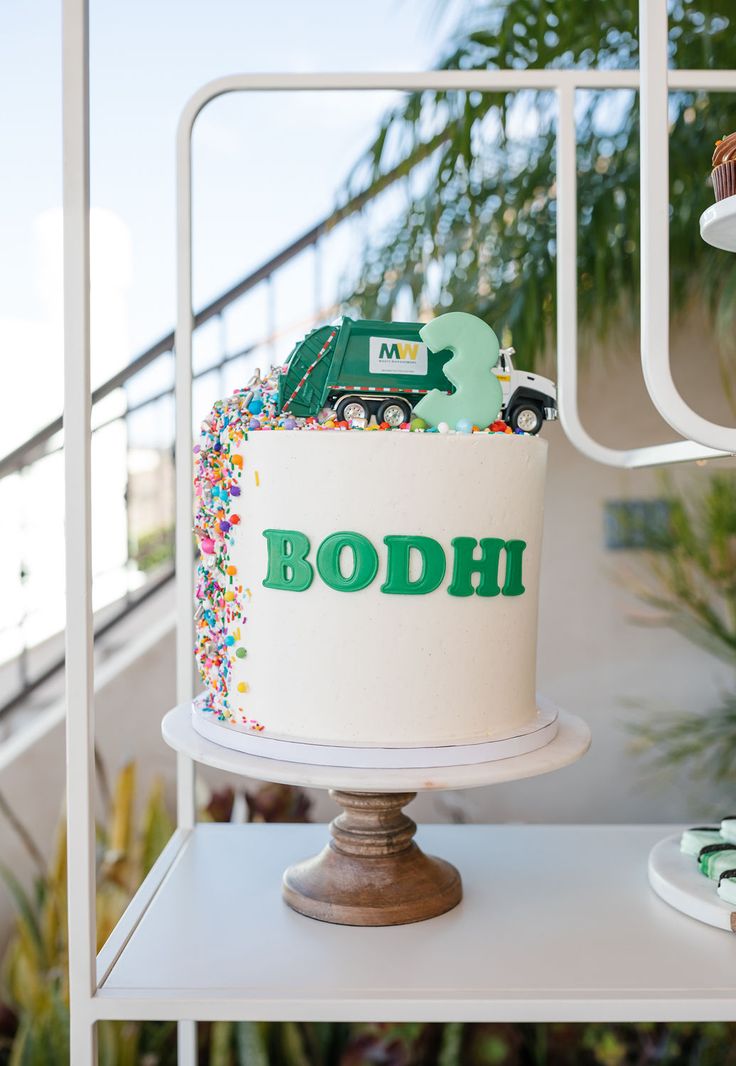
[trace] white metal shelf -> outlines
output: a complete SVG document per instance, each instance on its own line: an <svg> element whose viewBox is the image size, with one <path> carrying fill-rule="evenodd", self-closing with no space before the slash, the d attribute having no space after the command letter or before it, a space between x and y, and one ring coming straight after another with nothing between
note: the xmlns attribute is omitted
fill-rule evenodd
<svg viewBox="0 0 736 1066"><path fill-rule="evenodd" d="M703 213L700 219L700 233L703 240L714 247L725 251L736 252L736 194L715 203Z"/></svg>
<svg viewBox="0 0 736 1066"><path fill-rule="evenodd" d="M94 952L94 714L91 678L91 526L89 437L89 113L88 0L63 0L63 41L65 338L65 464L67 484L67 708L71 1057L74 1066L96 1062L95 1021L101 1018L180 1018L179 1066L195 1066L194 1018L391 1018L537 1020L735 1018L732 941L668 910L646 888L646 857L660 830L431 828L419 838L458 864L467 896L459 908L425 926L367 930L322 926L297 916L282 904L274 879L289 862L313 851L324 827L195 827L193 760L177 756L179 829L99 956L96 980ZM422 89L501 92L537 87L555 91L559 107L557 178L558 376L560 417L570 440L589 458L623 468L689 460L736 451L736 430L708 422L687 407L674 386L669 368L667 258L667 89L734 89L736 71L667 71L666 0L640 0L641 71L440 71L401 73L235 75L218 80L195 93L181 115L177 148L178 319L176 368L178 696L183 703L192 697L191 436L191 133L196 116L212 99L226 92L255 91ZM647 387L662 416L687 440L643 449L608 449L591 438L580 421L577 404L576 136L574 114L576 88L640 88L642 119L642 364Z"/></svg>
<svg viewBox="0 0 736 1066"><path fill-rule="evenodd" d="M322 924L294 913L280 898L281 871L294 860L313 853L326 840L325 826L263 825L200 825L177 840L144 889L146 908L114 933L100 959L101 987L94 1001L97 1017L158 1019L524 1021L736 1020L736 972L732 934L702 925L667 906L648 888L646 872L649 850L674 827L509 826L422 826L417 837L424 850L441 854L461 869L465 892L463 902L450 913L418 925L371 929Z"/></svg>

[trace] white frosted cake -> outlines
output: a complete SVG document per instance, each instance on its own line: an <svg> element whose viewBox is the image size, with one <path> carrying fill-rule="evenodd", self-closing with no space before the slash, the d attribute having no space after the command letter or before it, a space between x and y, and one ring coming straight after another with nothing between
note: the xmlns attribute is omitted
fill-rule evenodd
<svg viewBox="0 0 736 1066"><path fill-rule="evenodd" d="M200 711L222 728L217 740L227 746L234 733L334 746L423 747L480 743L515 736L531 728L537 717L535 690L538 596L547 444L541 439L497 423L484 431L433 429L415 421L379 430L334 419L299 418L278 412L268 383L262 383L257 402L245 391L219 403L204 424L195 454L196 532L201 546L196 611L198 661L206 690Z"/></svg>

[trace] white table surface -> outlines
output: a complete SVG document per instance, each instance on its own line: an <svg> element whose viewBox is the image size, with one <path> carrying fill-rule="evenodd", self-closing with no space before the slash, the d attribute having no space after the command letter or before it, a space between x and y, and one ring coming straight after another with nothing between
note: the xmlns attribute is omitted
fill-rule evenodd
<svg viewBox="0 0 736 1066"><path fill-rule="evenodd" d="M185 840L139 919L105 953L98 1009L99 1017L367 1020L551 1021L618 1020L736 1020L736 937L686 917L660 900L647 884L647 860L651 845L673 832L674 826L636 827L427 826L417 836L425 850L452 861L462 873L465 895L458 909L430 921L402 927L365 929L326 925L293 913L279 897L284 867L319 850L327 838L326 826L262 825L200 825Z"/></svg>

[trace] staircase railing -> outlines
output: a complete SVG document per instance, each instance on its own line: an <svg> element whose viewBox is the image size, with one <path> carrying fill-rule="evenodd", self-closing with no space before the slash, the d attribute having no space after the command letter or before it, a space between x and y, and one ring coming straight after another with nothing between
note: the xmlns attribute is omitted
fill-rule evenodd
<svg viewBox="0 0 736 1066"><path fill-rule="evenodd" d="M334 316L339 305L321 306L319 295L320 245L324 238L346 220L356 215L372 200L434 152L448 137L444 132L420 145L409 159L381 176L369 190L353 196L198 311L194 317L195 331L216 319L221 321L236 304L260 285L271 286L278 271L304 253L311 251L314 259L314 308L308 319L277 331L276 312L273 297L268 300L268 319L262 339L232 353L226 350L224 327L218 332L221 339L217 358L194 374L195 382L215 373L221 377L230 364L243 363L242 381L246 378L248 364L254 362L258 353L272 353L281 334L298 326L305 331L313 325ZM143 373L157 363L174 358L174 330L160 338L93 391L93 441L102 430L119 423L125 427L126 469L128 464L131 419L149 407L174 401L173 374L171 384L136 399L130 396L129 389ZM0 717L56 674L64 665L63 643L58 639L58 649L47 649L34 670L32 648L22 635L16 642L15 671L17 683L3 686L10 693L0 705ZM63 450L63 418L58 416L0 459L0 481L19 474L21 482L40 462ZM127 587L121 600L99 615L95 630L96 637L108 631L173 578L173 554L166 551L172 545L163 543L162 555L169 555L138 588ZM122 409L106 417L95 419L100 403L122 389L124 400ZM24 630L27 613L25 603L19 620L0 628L0 640L10 631ZM122 568L139 576L128 541L128 556ZM19 577L22 597L29 567L21 562ZM168 461L173 472L173 421L171 417ZM126 490L126 514L130 514L133 490L129 480ZM173 528L173 499L169 520Z"/></svg>

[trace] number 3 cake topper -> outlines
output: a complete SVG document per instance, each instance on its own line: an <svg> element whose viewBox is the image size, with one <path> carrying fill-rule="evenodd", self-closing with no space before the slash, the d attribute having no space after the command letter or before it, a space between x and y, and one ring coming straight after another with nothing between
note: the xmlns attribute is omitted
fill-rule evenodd
<svg viewBox="0 0 736 1066"><path fill-rule="evenodd" d="M431 351L451 350L453 355L443 368L444 374L456 389L451 395L434 388L414 408L415 414L434 427L444 422L454 429L460 420L466 420L481 428L485 428L497 419L503 403L502 388L493 370L499 360L499 341L489 325L476 316L462 312L449 312L425 324L419 334Z"/></svg>

